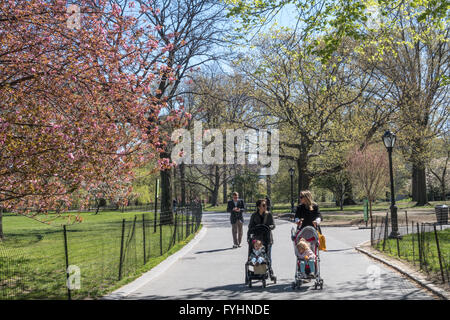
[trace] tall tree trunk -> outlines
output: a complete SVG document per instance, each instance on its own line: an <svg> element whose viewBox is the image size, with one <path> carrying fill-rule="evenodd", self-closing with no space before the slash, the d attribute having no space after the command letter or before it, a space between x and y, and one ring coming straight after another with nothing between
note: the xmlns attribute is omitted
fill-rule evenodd
<svg viewBox="0 0 450 320"><path fill-rule="evenodd" d="M178 201L178 197L177 182L176 175L177 177L177 171L178 171L177 167L173 167L172 172L172 197Z"/></svg>
<svg viewBox="0 0 450 320"><path fill-rule="evenodd" d="M161 213L162 221L169 223L172 221L172 195L171 176L172 178L171 170L164 170L160 171L161 183Z"/></svg>
<svg viewBox="0 0 450 320"><path fill-rule="evenodd" d="M185 171L185 164L183 163L181 163L179 167L180 176L180 180L181 198L181 206L185 206L186 204L186 190Z"/></svg>
<svg viewBox="0 0 450 320"><path fill-rule="evenodd" d="M423 206L427 204L426 182L425 165L421 165L417 167L417 201L416 205L419 206Z"/></svg>
<svg viewBox="0 0 450 320"><path fill-rule="evenodd" d="M216 165L214 167L214 183L213 190L211 198L211 205L214 206L218 206L218 198L220 183L220 176L219 167L220 166Z"/></svg>
<svg viewBox="0 0 450 320"><path fill-rule="evenodd" d="M369 213L370 217L371 231L371 245L373 245L373 231L374 233L373 224L372 207L372 201L369 197ZM366 226L367 228L367 224L366 222Z"/></svg>
<svg viewBox="0 0 450 320"><path fill-rule="evenodd" d="M269 175L267 176L266 177L266 191L267 195L271 202L272 207L273 206L273 202L271 194L271 185L272 181L271 180L271 176Z"/></svg>
<svg viewBox="0 0 450 320"><path fill-rule="evenodd" d="M228 187L227 178L227 167L226 165L222 168L224 168L224 173L223 194L223 199L222 203L225 204L227 203L227 192L228 194L227 185Z"/></svg>
<svg viewBox="0 0 450 320"><path fill-rule="evenodd" d="M418 202L418 194L417 181L418 183L417 174L417 168L415 164L413 162L412 171L412 201Z"/></svg>
<svg viewBox="0 0 450 320"><path fill-rule="evenodd" d="M441 181L441 189L442 201L446 201L446 186L445 175Z"/></svg>
<svg viewBox="0 0 450 320"><path fill-rule="evenodd" d="M100 205L100 201L98 200L96 200L96 210L95 215L97 215L99 211Z"/></svg>
<svg viewBox="0 0 450 320"><path fill-rule="evenodd" d="M298 187L297 194L294 189L294 199L297 197L300 192L304 190L308 190L310 185L311 179L307 171L307 166L308 164L306 156L301 155L299 159L297 161L298 181Z"/></svg>

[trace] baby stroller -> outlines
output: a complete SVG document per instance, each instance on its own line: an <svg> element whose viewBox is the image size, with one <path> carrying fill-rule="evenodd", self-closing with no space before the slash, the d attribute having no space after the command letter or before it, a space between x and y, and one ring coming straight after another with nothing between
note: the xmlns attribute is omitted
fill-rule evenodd
<svg viewBox="0 0 450 320"><path fill-rule="evenodd" d="M266 285L266 280L270 277L273 282L276 283L276 276L269 276L273 274L270 259L266 259L266 261L261 264L257 265L252 264L249 258L253 248L253 240L260 240L266 249L270 241L270 228L266 225L260 224L249 230L249 236L247 240L249 245L248 256L247 261L245 265L245 284L248 284L249 287L252 287L252 280L262 281L262 285L265 289Z"/></svg>
<svg viewBox="0 0 450 320"><path fill-rule="evenodd" d="M313 276L315 280L314 284L314 288L317 289L318 287L323 288L323 280L320 276L320 268L319 245L319 236L315 228L307 226L300 230L292 227L291 236L292 241L293 239L294 251L297 257L298 250L296 245L299 240L303 238L309 243L313 252L316 256L315 263L315 273ZM298 287L300 287L305 279L302 279L300 269L300 259L297 258L296 264L295 281L292 283L292 287L294 290ZM308 275L312 272L307 264L305 268L305 273Z"/></svg>

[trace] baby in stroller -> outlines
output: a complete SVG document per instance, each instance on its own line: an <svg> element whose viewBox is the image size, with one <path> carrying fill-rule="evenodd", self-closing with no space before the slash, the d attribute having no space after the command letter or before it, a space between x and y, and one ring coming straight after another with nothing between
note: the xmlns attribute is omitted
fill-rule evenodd
<svg viewBox="0 0 450 320"><path fill-rule="evenodd" d="M309 277L310 278L314 278L315 276L315 261L316 257L314 253L313 253L309 244L304 238L301 238L297 243L297 248L296 255L298 259L298 261L300 265L300 276L305 279L308 278L308 277L305 272L306 263L308 265L310 270Z"/></svg>
<svg viewBox="0 0 450 320"><path fill-rule="evenodd" d="M265 252L265 248L261 241L256 239L252 241L253 245L253 249L251 253L250 252L249 260L253 265L257 265L265 263L267 261L267 257Z"/></svg>
<svg viewBox="0 0 450 320"><path fill-rule="evenodd" d="M262 286L266 288L266 281L269 277L276 284L276 276L271 275L271 260L265 249L270 242L270 230L268 226L259 224L249 230L248 245L249 243L248 257L245 266L245 282L250 287L252 287L252 281L262 281Z"/></svg>
<svg viewBox="0 0 450 320"><path fill-rule="evenodd" d="M291 237L293 242L295 254L297 258L296 265L295 280L292 284L292 288L300 287L304 281L310 281L304 279L313 278L314 280L314 286L316 290L318 287L323 288L323 280L320 274L319 240L318 234L315 228L310 226L307 226L302 229L294 228L291 231Z"/></svg>

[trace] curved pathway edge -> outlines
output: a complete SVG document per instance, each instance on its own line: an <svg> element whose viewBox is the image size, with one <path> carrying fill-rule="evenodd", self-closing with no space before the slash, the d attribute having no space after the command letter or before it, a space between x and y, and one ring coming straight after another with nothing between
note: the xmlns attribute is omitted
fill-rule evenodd
<svg viewBox="0 0 450 320"><path fill-rule="evenodd" d="M201 241L206 234L207 230L207 226L203 225L199 233L187 244L181 249L138 278L126 285L101 298L103 300L118 300L126 298L126 297L162 274L169 268L177 261L185 255L200 241Z"/></svg>
<svg viewBox="0 0 450 320"><path fill-rule="evenodd" d="M427 280L416 271L411 268L412 267L407 267L404 263L391 259L386 258L381 256L381 254L377 254L374 250L369 250L366 248L370 248L370 241L366 241L356 246L355 249L360 252L365 254L374 259L381 262L390 267L394 269L398 272L414 281L419 285L427 289L444 300L449 300L450 294L444 290L436 286Z"/></svg>

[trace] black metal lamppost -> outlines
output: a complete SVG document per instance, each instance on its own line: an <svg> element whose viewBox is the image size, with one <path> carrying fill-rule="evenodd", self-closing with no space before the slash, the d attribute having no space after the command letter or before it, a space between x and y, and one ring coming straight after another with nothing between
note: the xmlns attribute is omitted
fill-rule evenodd
<svg viewBox="0 0 450 320"><path fill-rule="evenodd" d="M382 138L385 146L388 152L389 158L390 181L391 191L391 204L390 208L391 214L391 219L392 229L389 238L401 238L398 230L397 211L397 206L395 205L394 182L393 172L392 159L392 153L395 143L396 139L396 135L389 130L384 133Z"/></svg>
<svg viewBox="0 0 450 320"><path fill-rule="evenodd" d="M291 213L295 212L294 211L294 203L293 186L293 182L294 170L292 167L289 169L289 173L291 182Z"/></svg>

